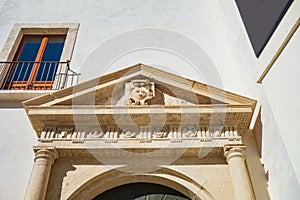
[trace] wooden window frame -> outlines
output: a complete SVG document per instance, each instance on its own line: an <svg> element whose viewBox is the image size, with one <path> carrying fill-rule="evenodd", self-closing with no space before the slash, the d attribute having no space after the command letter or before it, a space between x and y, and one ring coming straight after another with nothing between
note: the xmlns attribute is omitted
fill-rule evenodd
<svg viewBox="0 0 300 200"><path fill-rule="evenodd" d="M51 90L54 83L54 79L53 81L36 81L36 79L38 72L40 66L48 43L51 36L65 36L66 38L66 35L42 35L42 40L35 58L36 59L31 62L34 62L31 72L29 76L28 80L21 81L17 80L18 81L12 81L8 89L14 90L25 89L37 89L41 88L45 90ZM40 36L38 35L23 35L23 37L16 53L14 57L14 60L16 60L20 53L22 47L24 43L24 36Z"/></svg>

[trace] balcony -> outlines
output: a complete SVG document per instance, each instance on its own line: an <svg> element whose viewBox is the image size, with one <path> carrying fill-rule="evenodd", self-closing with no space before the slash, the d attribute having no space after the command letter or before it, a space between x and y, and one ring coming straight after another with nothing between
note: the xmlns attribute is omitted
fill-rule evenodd
<svg viewBox="0 0 300 200"><path fill-rule="evenodd" d="M65 88L74 85L78 83L80 74L75 72L70 69L69 65L69 61L65 62L41 62L19 61L14 61L12 62L0 62L0 90L57 90Z"/></svg>

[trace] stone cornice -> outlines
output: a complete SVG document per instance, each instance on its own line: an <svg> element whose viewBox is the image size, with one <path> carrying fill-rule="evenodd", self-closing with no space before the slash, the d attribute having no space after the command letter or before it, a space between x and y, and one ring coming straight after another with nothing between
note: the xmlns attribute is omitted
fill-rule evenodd
<svg viewBox="0 0 300 200"><path fill-rule="evenodd" d="M58 157L61 158L87 159L97 159L101 160L101 158L105 158L106 160L112 158L145 158L149 159L154 158L160 158L173 156L178 158L183 157L194 158L200 160L204 158L214 156L219 158L219 160L224 160L223 155L223 147L217 146L213 148L209 147L178 147L160 148L156 147L148 148L120 148L112 147L108 148L96 147L76 147L78 148L71 147L67 147L55 147ZM44 149L44 143L34 147L37 148ZM118 159L111 161L118 162ZM46 146L49 147L49 145Z"/></svg>
<svg viewBox="0 0 300 200"><path fill-rule="evenodd" d="M160 105L142 106L132 106L128 107L124 106L112 106L108 105L104 106L99 105L83 106L50 106L52 107L44 106L28 106L28 115L35 114L77 114L77 110L79 114L137 114L142 114L153 113L175 113L173 114L180 113L200 113L198 114L205 113L226 113L231 112L242 113L247 112L251 113L252 111L251 106L247 105L227 105L219 104L221 105L214 104L216 105L207 105L185 106L187 105L181 106L164 106Z"/></svg>
<svg viewBox="0 0 300 200"><path fill-rule="evenodd" d="M250 119L251 121L252 112L250 107L246 105L200 105L198 106L140 106L124 107L102 106L60 106L46 107L30 106L28 112L29 117L34 128L39 136L45 126L49 125L62 126L70 126L74 125L79 126L83 124L89 125L94 121L101 126L103 125L128 124L128 120L133 120L137 124L143 125L154 119L165 120L166 125L170 124L191 124L210 127L213 126L234 126L242 133L243 130L249 127Z"/></svg>

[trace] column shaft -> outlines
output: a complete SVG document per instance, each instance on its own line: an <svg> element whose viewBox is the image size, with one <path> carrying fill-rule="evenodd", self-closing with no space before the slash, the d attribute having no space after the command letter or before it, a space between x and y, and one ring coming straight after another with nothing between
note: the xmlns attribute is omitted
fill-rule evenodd
<svg viewBox="0 0 300 200"><path fill-rule="evenodd" d="M57 157L57 153L55 150L41 149L36 152L35 156L35 160L30 179L26 193L25 198L25 200L41 200L45 199L47 188L51 170L52 164L53 166L54 161Z"/></svg>
<svg viewBox="0 0 300 200"><path fill-rule="evenodd" d="M254 200L255 198L253 194L252 186L251 183L246 166L245 162L244 151L245 146L230 147L226 146L228 147L225 147L225 156L229 166L232 182L234 193L234 195L236 200Z"/></svg>

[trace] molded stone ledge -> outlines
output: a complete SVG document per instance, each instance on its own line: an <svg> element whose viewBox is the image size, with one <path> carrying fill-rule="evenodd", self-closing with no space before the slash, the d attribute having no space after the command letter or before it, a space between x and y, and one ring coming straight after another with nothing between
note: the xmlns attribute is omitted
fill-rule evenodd
<svg viewBox="0 0 300 200"><path fill-rule="evenodd" d="M41 96L45 94L48 94L54 91L52 90L37 90L39 91L31 90L1 90L0 93L0 106L6 107L7 106L13 105L22 106L22 102L27 100L35 98Z"/></svg>
<svg viewBox="0 0 300 200"><path fill-rule="evenodd" d="M98 156L102 158L121 157L133 157L146 156L147 158L156 157L163 157L172 155L176 155L181 157L194 158L202 159L208 156L216 156L223 160L223 163L226 164L223 151L223 146L217 146L213 148L209 147L192 147L186 148L178 146L177 147L161 148L156 147L146 148L137 148L133 147L121 148L112 148L110 145L110 148L95 147L87 148L82 147L78 148L60 147L54 147L57 151L59 159L65 157L72 158L93 158ZM35 147L44 148L43 144Z"/></svg>
<svg viewBox="0 0 300 200"><path fill-rule="evenodd" d="M181 142L174 142L170 140L153 140L150 142L141 142L140 139L118 140L118 142L114 141L106 142L108 141L101 139L100 141L99 139L95 140L78 140L74 141L70 140L38 141L40 146L47 146L52 145L57 148L80 149L92 149L96 148L107 149L122 149L126 148L139 149L146 149L157 148L161 149L166 148L186 148L184 149L193 148L222 148L226 145L241 145L243 141L239 140L232 141L228 140L221 140L217 139L209 141L203 142L197 139L192 140L190 139L182 139Z"/></svg>

